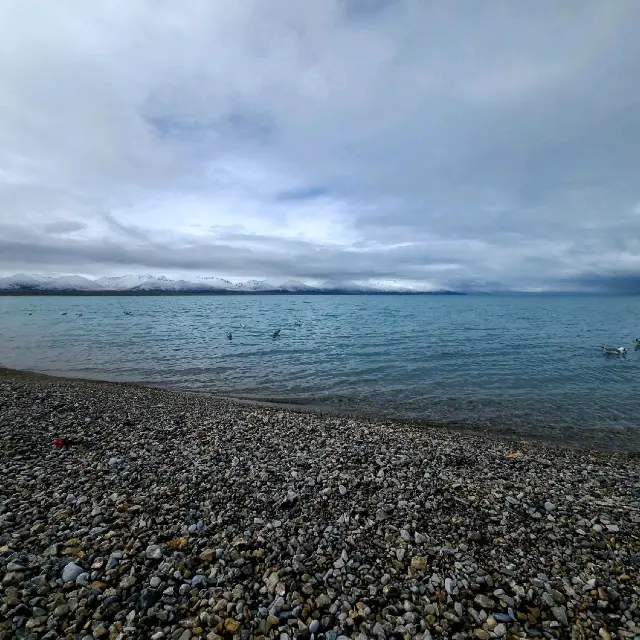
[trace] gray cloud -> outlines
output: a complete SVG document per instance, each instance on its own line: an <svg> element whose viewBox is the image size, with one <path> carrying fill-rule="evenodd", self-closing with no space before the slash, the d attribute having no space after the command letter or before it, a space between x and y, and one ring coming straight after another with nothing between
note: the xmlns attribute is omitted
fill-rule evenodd
<svg viewBox="0 0 640 640"><path fill-rule="evenodd" d="M79 221L69 220L61 220L43 224L43 230L51 234L62 234L62 235L85 230L88 226L84 223Z"/></svg>
<svg viewBox="0 0 640 640"><path fill-rule="evenodd" d="M91 270L91 265L99 265L107 270L117 267L159 269L206 271L219 271L230 270L236 275L249 276L257 272L271 277L294 272L301 277L334 281L375 277L394 277L399 267L411 278L429 277L433 271L441 272L443 263L437 256L419 250L407 251L385 247L365 252L332 248L298 240L284 240L275 238L229 234L226 239L236 241L235 245L217 241L198 241L185 246L143 243L132 245L107 239L90 241L80 241L67 238L48 238L26 233L22 239L15 239L15 232L13 241L0 239L0 269L10 265L19 265L21 269L30 262L24 256L37 255L39 264L56 271L66 266L80 271ZM458 265L444 265L449 269L458 269ZM245 241L250 247L243 243L238 245L238 241Z"/></svg>
<svg viewBox="0 0 640 640"><path fill-rule="evenodd" d="M441 286L513 288L569 287L631 291L640 267L640 188L636 175L640 160L640 41L636 34L640 7L634 0L606 4L588 0L571 7L545 0L533 4L456 2L452 5L409 0L339 0L302 4L289 0L272 3L184 2L179 5L143 0L98 5L69 0L46 5L29 0L0 10L0 271L105 273L180 270L233 277L294 277L327 280L380 278L423 279Z"/></svg>

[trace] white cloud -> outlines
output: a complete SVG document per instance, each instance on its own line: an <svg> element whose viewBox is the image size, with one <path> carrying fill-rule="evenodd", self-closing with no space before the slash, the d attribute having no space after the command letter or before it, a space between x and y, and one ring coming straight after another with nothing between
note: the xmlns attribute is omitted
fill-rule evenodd
<svg viewBox="0 0 640 640"><path fill-rule="evenodd" d="M556 3L425 3L418 0L330 0L314 3L279 0L268 2L117 0L107 3L25 1L0 5L0 271L80 271L84 273L187 269L226 276L357 277L436 280L443 285L482 281L532 287L566 278L636 271L639 190L635 173L640 159L640 87L640 45L634 29L640 10L635 0L605 4L592 0L570 7Z"/></svg>

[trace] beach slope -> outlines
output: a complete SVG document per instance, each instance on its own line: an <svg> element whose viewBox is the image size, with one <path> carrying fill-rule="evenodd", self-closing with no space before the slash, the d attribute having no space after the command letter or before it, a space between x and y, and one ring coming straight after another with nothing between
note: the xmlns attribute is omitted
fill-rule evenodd
<svg viewBox="0 0 640 640"><path fill-rule="evenodd" d="M250 637L380 638L629 637L640 636L640 464L638 456L578 451L449 430L290 412L130 385L58 379L1 370L0 379L0 638L189 638Z"/></svg>

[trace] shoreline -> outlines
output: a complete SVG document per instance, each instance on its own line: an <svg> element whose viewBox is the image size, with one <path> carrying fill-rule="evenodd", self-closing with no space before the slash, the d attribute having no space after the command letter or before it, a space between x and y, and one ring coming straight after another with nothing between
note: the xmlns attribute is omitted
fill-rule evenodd
<svg viewBox="0 0 640 640"><path fill-rule="evenodd" d="M0 379L0 640L69 638L250 640L306 638L310 640L413 638L478 639L540 637L633 638L640 634L640 461L634 455L576 450L467 432L250 406L222 399L131 384L67 379L2 370Z"/></svg>
<svg viewBox="0 0 640 640"><path fill-rule="evenodd" d="M532 426L525 432L522 427L511 427L506 424L494 424L475 422L444 421L383 415L350 409L332 407L326 404L276 398L248 397L218 394L210 391L193 390L138 381L123 381L94 378L73 377L62 374L43 373L30 370L14 369L0 365L0 379L5 376L22 376L35 379L42 378L78 383L109 385L118 385L161 390L168 393L201 396L236 405L275 411L286 411L298 414L362 420L373 423L420 429L435 429L490 438L498 438L518 442L524 442L580 451L627 454L632 456L640 454L640 436L626 428L612 428L608 431L601 429L578 429L574 427L548 427Z"/></svg>

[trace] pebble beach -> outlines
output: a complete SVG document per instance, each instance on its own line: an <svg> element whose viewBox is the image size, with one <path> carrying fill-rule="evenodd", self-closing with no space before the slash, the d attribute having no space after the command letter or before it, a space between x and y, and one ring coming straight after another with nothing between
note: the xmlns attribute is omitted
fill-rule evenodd
<svg viewBox="0 0 640 640"><path fill-rule="evenodd" d="M0 639L203 639L356 640L394 638L640 638L640 458L633 454L587 451L442 428L296 412L132 385L64 379L0 370Z"/></svg>

